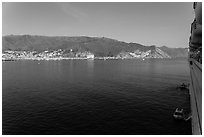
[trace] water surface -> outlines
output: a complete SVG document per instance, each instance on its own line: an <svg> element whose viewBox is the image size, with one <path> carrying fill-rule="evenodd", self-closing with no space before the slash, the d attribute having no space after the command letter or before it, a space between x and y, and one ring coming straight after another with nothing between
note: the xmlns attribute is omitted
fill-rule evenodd
<svg viewBox="0 0 204 137"><path fill-rule="evenodd" d="M2 122L3 134L100 134L106 134L110 135L117 134L191 134L191 122L178 122L173 119L172 115L176 107L183 107L187 114L189 111L189 96L188 91L179 91L176 86L184 82L189 84L189 70L187 60L169 60L151 59L146 61L138 60L73 60L51 61L27 61L3 62L2 76L3 82L2 104L3 110L2 114L3 118Z"/></svg>

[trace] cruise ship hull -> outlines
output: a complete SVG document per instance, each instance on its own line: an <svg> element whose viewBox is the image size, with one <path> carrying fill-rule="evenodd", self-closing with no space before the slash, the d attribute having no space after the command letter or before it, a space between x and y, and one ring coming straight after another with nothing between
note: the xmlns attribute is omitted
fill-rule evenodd
<svg viewBox="0 0 204 137"><path fill-rule="evenodd" d="M202 65L200 63L193 59L189 59L190 65L190 88L189 88L191 100L191 104L192 120L192 134L197 135L203 134L202 133Z"/></svg>

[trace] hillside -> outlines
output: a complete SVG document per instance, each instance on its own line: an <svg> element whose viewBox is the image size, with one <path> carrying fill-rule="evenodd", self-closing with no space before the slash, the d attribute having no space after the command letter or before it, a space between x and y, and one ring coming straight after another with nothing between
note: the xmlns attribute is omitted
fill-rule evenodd
<svg viewBox="0 0 204 137"><path fill-rule="evenodd" d="M149 57L160 56L164 58L169 57L187 57L187 50L183 48L179 48L179 50L171 48L166 47L146 46L136 43L128 43L116 40L103 37L85 37L87 36L73 37L58 36L54 37L42 36L20 35L10 35L8 36L3 36L2 41L2 49L3 51L7 50L28 51L34 51L41 52L46 50L49 51L60 49L67 51L70 51L71 48L73 52L83 52L88 51L92 53L97 57L110 56L116 56L120 54L120 53L131 52L135 53L136 52L147 52L151 54L148 54Z"/></svg>
<svg viewBox="0 0 204 137"><path fill-rule="evenodd" d="M165 52L172 57L177 58L187 57L188 55L188 49L186 48L169 48L165 46L159 47L161 50Z"/></svg>

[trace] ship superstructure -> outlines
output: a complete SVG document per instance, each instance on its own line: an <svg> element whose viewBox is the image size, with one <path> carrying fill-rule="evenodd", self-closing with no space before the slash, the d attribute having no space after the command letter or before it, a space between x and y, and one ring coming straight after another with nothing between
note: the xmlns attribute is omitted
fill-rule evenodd
<svg viewBox="0 0 204 137"><path fill-rule="evenodd" d="M192 121L192 134L196 134L197 135L202 134L202 3L200 2L195 2L193 6L195 13L195 18L192 24L191 25L191 34L189 42L189 55L190 75L190 88L189 88L191 100Z"/></svg>

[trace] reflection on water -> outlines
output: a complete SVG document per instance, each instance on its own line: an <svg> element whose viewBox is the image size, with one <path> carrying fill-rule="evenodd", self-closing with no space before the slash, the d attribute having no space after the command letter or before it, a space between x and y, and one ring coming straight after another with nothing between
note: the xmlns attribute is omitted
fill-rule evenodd
<svg viewBox="0 0 204 137"><path fill-rule="evenodd" d="M87 60L87 69L86 67L87 71L87 74L91 77L93 77L94 71L93 73L94 69L94 60Z"/></svg>

